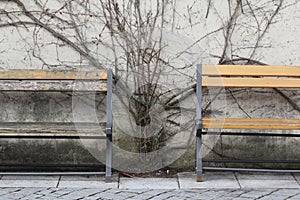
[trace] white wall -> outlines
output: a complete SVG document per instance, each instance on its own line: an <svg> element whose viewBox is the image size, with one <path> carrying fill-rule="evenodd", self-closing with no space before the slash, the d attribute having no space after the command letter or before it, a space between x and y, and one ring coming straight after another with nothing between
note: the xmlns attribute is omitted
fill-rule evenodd
<svg viewBox="0 0 300 200"><path fill-rule="evenodd" d="M162 41L165 46L162 53L164 59L176 68L192 65L184 69L176 70L167 67L162 73L163 77L160 82L171 88L180 89L195 83L195 64L202 63L217 64L224 51L226 60L241 58L247 58L271 65L291 65L300 66L300 41L299 37L300 29L300 0L283 1L282 7L274 18L272 17L280 1L258 0L242 1L243 8L236 8L235 0L229 7L228 1L212 0L208 10L208 1L188 0L171 0L165 6L164 27ZM108 30L104 29L105 23L100 1L92 1L87 5L78 5L74 3L72 7L64 7L64 1L54 1L38 0L40 7L33 1L23 1L26 8L41 22L74 45L73 48L60 40L52 33L38 25L26 24L17 24L18 28L9 26L9 23L24 22L34 22L23 13L20 6L8 1L0 1L0 8L8 12L8 17L4 12L0 16L0 67L6 69L18 68L25 69L32 68L36 69L59 68L76 68L85 70L93 67L93 59L102 64L103 68L113 66L116 56L121 67L125 66L124 51L117 45L113 47ZM214 109L220 116L235 117L246 117L244 112L239 107L243 107L251 117L265 117L269 116L288 117L296 117L300 114L292 108L283 98L271 94L256 96L247 90L236 95L240 105L229 94L221 96L213 105ZM143 0L141 6L144 14L151 10L156 8L156 1ZM195 97L183 102L183 106L195 107ZM14 116L2 114L0 118L8 120L19 120ZM161 27L155 27L153 39L161 34ZM74 46L87 53L91 58L81 55ZM118 0L121 11L127 1ZM133 10L127 12L127 17L133 17ZM288 93L297 101L299 97L292 93ZM186 139L185 135L179 135L179 141ZM52 18L46 13L55 14L56 18ZM110 48L116 47L116 55ZM124 118L115 124L126 122ZM234 139L229 139L228 143L234 143ZM213 147L216 141L213 141L209 147ZM226 36L229 32L225 51ZM34 97L26 102L35 101ZM77 31L74 27L72 23L76 23ZM236 9L236 16L231 18ZM272 105L266 107L265 102ZM70 16L70 11L76 14ZM272 18L272 24L267 24ZM238 62L245 64L245 60ZM184 144L190 143L187 139ZM285 139L281 144L286 144ZM180 144L175 141L175 146ZM180 51L185 53L179 55ZM244 96L250 94L249 98Z"/></svg>

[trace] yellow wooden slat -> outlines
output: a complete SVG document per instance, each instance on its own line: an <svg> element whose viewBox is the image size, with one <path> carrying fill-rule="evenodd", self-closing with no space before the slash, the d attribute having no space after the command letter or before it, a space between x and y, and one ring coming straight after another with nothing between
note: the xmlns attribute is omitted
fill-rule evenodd
<svg viewBox="0 0 300 200"><path fill-rule="evenodd" d="M224 119L218 118L203 118L203 128L214 129L247 129L268 130L300 130L300 119L279 119L275 118L271 119L261 118L255 118L251 119L245 118L222 118Z"/></svg>
<svg viewBox="0 0 300 200"><path fill-rule="evenodd" d="M35 70L1 70L0 73L0 79L5 80L106 80L107 78L107 71L103 70L104 71L67 71L69 70L63 71L57 71Z"/></svg>
<svg viewBox="0 0 300 200"><path fill-rule="evenodd" d="M292 78L240 78L236 78L216 77L203 77L203 79L202 83L204 87L215 87L236 88L300 88L300 79Z"/></svg>
<svg viewBox="0 0 300 200"><path fill-rule="evenodd" d="M202 71L203 75L212 76L270 76L295 77L300 77L300 66L263 66L243 65L203 65L203 67Z"/></svg>

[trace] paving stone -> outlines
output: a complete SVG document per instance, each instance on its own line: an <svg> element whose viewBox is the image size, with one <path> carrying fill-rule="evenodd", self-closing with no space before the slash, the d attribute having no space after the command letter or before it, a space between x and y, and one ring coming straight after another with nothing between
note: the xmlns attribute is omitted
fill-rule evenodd
<svg viewBox="0 0 300 200"><path fill-rule="evenodd" d="M177 179L175 178L120 178L119 188L122 189L179 189Z"/></svg>
<svg viewBox="0 0 300 200"><path fill-rule="evenodd" d="M70 188L74 187L81 188L118 188L118 178L117 176L113 176L112 181L111 183L106 183L105 181L105 177L101 176L61 176L61 178L59 182L58 187L66 187Z"/></svg>
<svg viewBox="0 0 300 200"><path fill-rule="evenodd" d="M105 200L112 199L116 199L118 190L114 189L106 189L100 192L95 193L92 195L87 196L89 197L84 198L84 200L93 200L98 199Z"/></svg>
<svg viewBox="0 0 300 200"><path fill-rule="evenodd" d="M35 194L40 195L41 195L45 196L50 194L60 189L56 188L42 188L42 189L35 192Z"/></svg>
<svg viewBox="0 0 300 200"><path fill-rule="evenodd" d="M298 173L294 173L296 174L292 174L292 175L296 180L299 185L300 183L300 174Z"/></svg>
<svg viewBox="0 0 300 200"><path fill-rule="evenodd" d="M68 194L73 192L71 191L75 191L74 188L56 188L53 190L48 194L43 197L46 197L50 199L56 199L62 196L63 196Z"/></svg>
<svg viewBox="0 0 300 200"><path fill-rule="evenodd" d="M58 196L59 199L83 199L88 196L94 193L95 193L95 189L89 188L90 189L82 188L71 188L73 189L68 192L68 193ZM101 190L99 191L98 189L97 193L101 192Z"/></svg>
<svg viewBox="0 0 300 200"><path fill-rule="evenodd" d="M0 181L0 187L56 187L58 183L59 177L60 176L3 176L1 180Z"/></svg>
<svg viewBox="0 0 300 200"><path fill-rule="evenodd" d="M200 198L197 196L207 192L209 190L202 190L204 189L198 190L184 190L180 189L180 192L176 194L175 198L180 199L191 199Z"/></svg>
<svg viewBox="0 0 300 200"><path fill-rule="evenodd" d="M134 197L142 193L137 192L125 191L121 190L123 191L119 191L114 194L114 200L117 199L115 200L120 200L129 199Z"/></svg>
<svg viewBox="0 0 300 200"><path fill-rule="evenodd" d="M273 193L273 194L282 196L286 196L286 197L290 196L294 196L298 194L300 194L300 189L280 189L274 192Z"/></svg>
<svg viewBox="0 0 300 200"><path fill-rule="evenodd" d="M238 197L244 198L248 198L255 199L260 198L269 194L273 192L273 190L269 189L265 189L267 190L258 190L246 192Z"/></svg>
<svg viewBox="0 0 300 200"><path fill-rule="evenodd" d="M290 200L299 200L300 198L300 194L287 198Z"/></svg>
<svg viewBox="0 0 300 200"><path fill-rule="evenodd" d="M36 188L20 188L18 189L13 192L9 193L5 195L0 195L1 199L21 199L27 196L29 196L36 191Z"/></svg>
<svg viewBox="0 0 300 200"><path fill-rule="evenodd" d="M300 191L298 188L297 190L293 189L277 189L275 190L269 194L264 196L261 198L260 198L261 200L278 199L293 199L293 197L296 197L299 193L300 195Z"/></svg>
<svg viewBox="0 0 300 200"><path fill-rule="evenodd" d="M41 190L41 188L22 188L20 191L16 192L14 192L14 198L17 199L24 199L22 200L29 199L34 199L38 197L42 197L44 195L36 195L35 193Z"/></svg>
<svg viewBox="0 0 300 200"><path fill-rule="evenodd" d="M240 188L240 187L233 173L229 172L208 172L203 175L204 182L196 182L196 174L191 172L183 172L185 173L180 173L178 174L179 186L181 189L207 189L211 188L226 189L236 189Z"/></svg>
<svg viewBox="0 0 300 200"><path fill-rule="evenodd" d="M150 199L153 200L157 200L168 199L177 195L178 193L178 189L177 191L173 190L169 191L165 191L165 192L155 196Z"/></svg>
<svg viewBox="0 0 300 200"><path fill-rule="evenodd" d="M87 194L86 192L85 196L80 198L81 199L87 200L94 199L98 199L97 196L97 195L101 194L100 195L103 193L106 193L107 190L111 190L110 189L106 189L102 188L104 189L94 188L90 188L89 190L91 191ZM77 188L72 188L75 189L79 189ZM115 197L117 197L116 195Z"/></svg>
<svg viewBox="0 0 300 200"><path fill-rule="evenodd" d="M219 190L213 189L215 190L209 190L204 193L198 195L197 197L203 199L217 200L222 199L232 199L232 196L228 197L229 196L225 196L232 190Z"/></svg>
<svg viewBox="0 0 300 200"><path fill-rule="evenodd" d="M122 192L132 193L136 194L140 194L144 193L149 192L149 189L147 188L142 188L140 189L129 189L131 190L127 189L121 189L120 188L119 193Z"/></svg>
<svg viewBox="0 0 300 200"><path fill-rule="evenodd" d="M39 199L48 198L49 200L49 198L42 195L31 194L31 195L18 199L21 200L26 200Z"/></svg>
<svg viewBox="0 0 300 200"><path fill-rule="evenodd" d="M255 188L259 189L264 188L300 188L298 184L295 180L292 175L288 174L271 174L263 173L265 174L257 173L236 173L237 178L242 188Z"/></svg>
<svg viewBox="0 0 300 200"><path fill-rule="evenodd" d="M3 195L5 195L13 192L19 189L17 188L1 188L0 193L0 197Z"/></svg>
<svg viewBox="0 0 300 200"><path fill-rule="evenodd" d="M169 192L171 192L174 190L164 190L158 189L160 190L149 190L146 192L140 194L136 194L136 195L132 197L127 199L128 200L132 200L149 199L162 199L159 197L164 197L163 195Z"/></svg>
<svg viewBox="0 0 300 200"><path fill-rule="evenodd" d="M231 190L231 191L230 193L228 189L227 195L226 193L223 197L223 199L228 199L237 198L246 193L250 191L239 189L234 189L236 190Z"/></svg>
<svg viewBox="0 0 300 200"><path fill-rule="evenodd" d="M73 199L68 197L73 196L73 193L77 193L78 191L82 192L74 196L80 196L77 198L87 197L85 196L93 195L93 194L105 191L105 189L94 188L90 188L89 191L84 191L87 189L83 188L58 188L58 190L54 191L48 195L45 196L47 197L63 199Z"/></svg>

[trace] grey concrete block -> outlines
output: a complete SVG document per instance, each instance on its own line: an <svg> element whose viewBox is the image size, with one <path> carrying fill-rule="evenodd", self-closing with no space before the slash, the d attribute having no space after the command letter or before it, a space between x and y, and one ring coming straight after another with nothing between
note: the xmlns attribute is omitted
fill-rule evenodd
<svg viewBox="0 0 300 200"><path fill-rule="evenodd" d="M181 189L232 189L236 189L240 188L240 187L233 173L229 172L208 172L204 173L203 178L203 182L196 182L196 174L191 172L184 172L178 174L179 180L179 185Z"/></svg>
<svg viewBox="0 0 300 200"><path fill-rule="evenodd" d="M118 178L117 176L113 176L112 178L112 182L110 183L106 183L105 181L105 177L103 176L61 176L61 178L58 185L59 188L75 188L73 187L80 188L118 188Z"/></svg>
<svg viewBox="0 0 300 200"><path fill-rule="evenodd" d="M236 175L240 184L242 188L259 188L257 189L264 188L279 188L277 189L284 188L300 188L298 183L296 181L291 174L285 174L257 173L236 173Z"/></svg>
<svg viewBox="0 0 300 200"><path fill-rule="evenodd" d="M56 187L58 183L59 179L59 176L3 176L1 180L0 181L0 187Z"/></svg>
<svg viewBox="0 0 300 200"><path fill-rule="evenodd" d="M122 189L178 189L178 183L176 178L120 178L119 188Z"/></svg>

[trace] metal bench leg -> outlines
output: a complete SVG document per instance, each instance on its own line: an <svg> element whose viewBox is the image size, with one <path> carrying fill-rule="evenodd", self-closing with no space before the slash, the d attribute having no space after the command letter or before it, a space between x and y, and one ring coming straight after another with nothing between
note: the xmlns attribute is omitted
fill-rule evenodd
<svg viewBox="0 0 300 200"><path fill-rule="evenodd" d="M112 182L111 178L112 174L112 135L107 135L106 144L106 181L107 183Z"/></svg>
<svg viewBox="0 0 300 200"><path fill-rule="evenodd" d="M202 182L203 180L203 175L202 156L202 130L197 130L196 145L196 182Z"/></svg>

